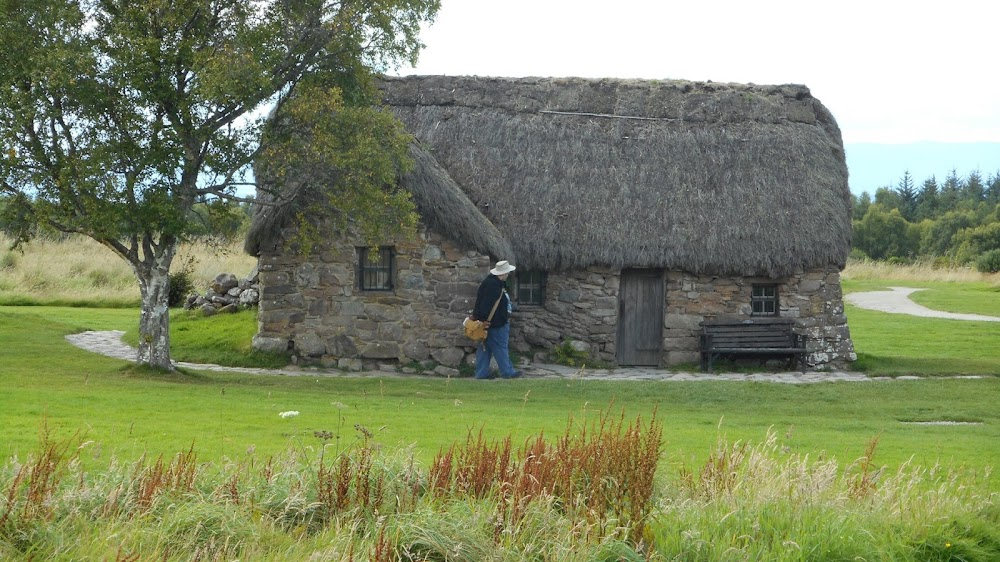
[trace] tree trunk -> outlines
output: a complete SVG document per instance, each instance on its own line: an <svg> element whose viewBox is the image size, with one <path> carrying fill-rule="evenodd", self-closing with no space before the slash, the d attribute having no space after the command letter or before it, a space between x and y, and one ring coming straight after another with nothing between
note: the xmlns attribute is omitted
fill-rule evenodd
<svg viewBox="0 0 1000 562"><path fill-rule="evenodd" d="M149 262L133 267L139 282L142 303L139 326L139 341L137 363L173 371L170 355L169 311L169 268L176 248L172 245L167 249L163 249Z"/></svg>

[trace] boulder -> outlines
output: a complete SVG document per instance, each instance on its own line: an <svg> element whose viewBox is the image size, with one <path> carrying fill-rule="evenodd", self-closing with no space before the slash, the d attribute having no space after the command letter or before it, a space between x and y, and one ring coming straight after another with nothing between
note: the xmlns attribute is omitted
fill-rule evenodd
<svg viewBox="0 0 1000 562"><path fill-rule="evenodd" d="M210 286L214 292L220 295L224 295L231 289L237 287L239 283L235 275L228 273L221 273L212 282Z"/></svg>
<svg viewBox="0 0 1000 562"><path fill-rule="evenodd" d="M255 350L267 353L284 353L288 351L288 342L285 338L268 337L256 335L252 339L252 345Z"/></svg>

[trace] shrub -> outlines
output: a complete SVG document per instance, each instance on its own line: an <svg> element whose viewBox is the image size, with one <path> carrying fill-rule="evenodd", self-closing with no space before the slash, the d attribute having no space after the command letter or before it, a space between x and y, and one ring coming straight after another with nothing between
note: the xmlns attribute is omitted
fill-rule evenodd
<svg viewBox="0 0 1000 562"><path fill-rule="evenodd" d="M575 349L569 340L564 340L560 345L553 348L552 353L553 361L557 364L573 367L582 366L588 363L590 357L586 352Z"/></svg>
<svg viewBox="0 0 1000 562"><path fill-rule="evenodd" d="M867 254L863 251L857 248L852 248L849 255L849 260L862 261L867 261L869 258Z"/></svg>
<svg viewBox="0 0 1000 562"><path fill-rule="evenodd" d="M1000 272L1000 249L994 249L981 254L976 260L975 265L977 270L982 273L995 273Z"/></svg>
<svg viewBox="0 0 1000 562"><path fill-rule="evenodd" d="M194 269L195 261L195 257L189 257L187 261L183 262L178 270L169 274L168 305L170 308L181 306L186 298L194 289L192 277Z"/></svg>

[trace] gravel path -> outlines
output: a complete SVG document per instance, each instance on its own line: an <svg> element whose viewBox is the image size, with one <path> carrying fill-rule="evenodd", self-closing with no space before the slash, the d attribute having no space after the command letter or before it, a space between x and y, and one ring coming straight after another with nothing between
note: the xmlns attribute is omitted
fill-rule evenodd
<svg viewBox="0 0 1000 562"><path fill-rule="evenodd" d="M983 315L954 313L939 311L927 308L912 301L908 295L923 289L901 287L890 287L888 291L876 291L852 293L846 295L845 300L850 303L861 308L896 314L905 314L924 317L939 318L972 321L981 321L1000 322L1000 317L987 316Z"/></svg>
<svg viewBox="0 0 1000 562"><path fill-rule="evenodd" d="M793 372L745 374L735 373L681 373L652 368L635 367L610 369L582 369L548 364L532 364L523 368L526 378L550 378L631 381L755 381L797 384L842 381L860 382L874 380L861 373L841 372ZM281 369L266 369L229 367L216 365L175 362L176 367L200 370L268 375L307 376L377 377L385 378L413 376L403 373L386 370L355 372L346 372L334 369L292 367ZM138 351L122 341L123 331L88 331L65 336L70 343L82 349L129 361L135 361Z"/></svg>

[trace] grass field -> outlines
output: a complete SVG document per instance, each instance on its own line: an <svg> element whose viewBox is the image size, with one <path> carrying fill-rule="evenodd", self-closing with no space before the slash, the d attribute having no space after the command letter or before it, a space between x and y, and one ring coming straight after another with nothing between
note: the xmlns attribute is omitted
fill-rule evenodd
<svg viewBox="0 0 1000 562"><path fill-rule="evenodd" d="M135 331L137 309L0 305L0 559L21 560L552 560L996 560L1000 555L1000 481L991 472L1000 456L1000 364L998 324L913 318L847 308L860 366L872 374L918 374L920 379L805 385L723 382L607 382L574 379L497 381L433 378L286 377L187 371L160 373L71 347L63 336L83 329ZM510 438L516 449L528 439L583 433L603 416L656 421L663 439L649 519L643 524L554 507L554 500L528 499L523 511L511 506L506 487L451 501L427 492L427 472L439 451L480 430L487 440ZM273 365L276 358L251 356L246 345L255 323L251 314L202 318L177 312L172 323L176 360ZM321 458L337 458L360 471L386 471L388 482L408 481L412 459L423 493L380 514L361 504L331 510ZM863 271L845 274L847 292L895 285L922 286L934 307L973 306L983 314L997 299L993 279L905 279L901 272L878 279ZM53 442L66 443L63 456L55 455ZM98 303L120 302L106 294ZM952 378L972 372L983 378Z"/></svg>
<svg viewBox="0 0 1000 562"><path fill-rule="evenodd" d="M64 343L63 336L82 327L98 329L119 328L134 320L123 310L0 307L0 339L8 344L1 384L7 390L0 418L11 436L0 451L4 457L31 450L42 418L65 433L85 429L89 438L102 444L102 453L129 457L146 452L170 454L194 444L208 460L240 455L250 448L274 454L287 447L315 445L313 431L331 431L345 441L355 438L354 423L376 430L380 441L392 447L417 446L418 457L425 462L442 446L482 425L490 436L513 435L516 441L536 432L559 433L570 415L583 419L609 407L625 407L628 414L650 416L655 408L663 421L672 464L701 457L721 434L734 439L762 439L769 427L792 432L794 449L815 454L822 450L845 461L857 458L870 437L882 435L880 452L886 462L896 465L916 454L922 464L940 461L971 466L985 458L1000 458L1000 414L993 406L1000 398L998 379L893 381L792 386L763 383L617 383L576 380L533 380L487 383L465 379L387 379L253 376L202 372L164 374L140 370L123 362L79 350ZM914 421L954 421L983 423L976 426L913 426ZM277 414L295 409L300 416L284 421ZM997 448L984 457L984 443Z"/></svg>

